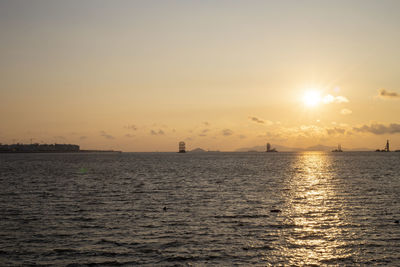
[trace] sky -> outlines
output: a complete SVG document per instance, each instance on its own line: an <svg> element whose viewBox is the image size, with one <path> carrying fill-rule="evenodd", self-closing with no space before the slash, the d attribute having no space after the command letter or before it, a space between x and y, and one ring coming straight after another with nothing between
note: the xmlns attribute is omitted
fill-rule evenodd
<svg viewBox="0 0 400 267"><path fill-rule="evenodd" d="M0 0L0 143L77 143L84 149L112 149L126 151L177 151L179 141L185 141L188 149L200 148L213 150L232 151L241 148L271 144L292 147L305 147L317 145L336 146L339 142L343 148L383 148L388 138L393 149L400 149L400 19L398 15L400 1L377 0L325 1L296 0L264 1L171 1L43 0Z"/></svg>

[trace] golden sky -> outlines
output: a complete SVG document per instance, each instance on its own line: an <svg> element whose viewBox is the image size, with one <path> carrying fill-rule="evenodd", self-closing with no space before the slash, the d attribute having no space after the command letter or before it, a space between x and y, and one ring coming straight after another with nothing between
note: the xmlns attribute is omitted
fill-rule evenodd
<svg viewBox="0 0 400 267"><path fill-rule="evenodd" d="M400 149L400 20L398 15L400 1L308 1L105 1L0 0L0 143L23 142L74 143L85 149L116 149L126 151L176 151L178 142L184 140L189 149L200 147L205 149L231 151L239 148L263 145L267 142L288 147L306 147L316 145L336 146L340 142L344 148L382 148L389 138L393 148Z"/></svg>

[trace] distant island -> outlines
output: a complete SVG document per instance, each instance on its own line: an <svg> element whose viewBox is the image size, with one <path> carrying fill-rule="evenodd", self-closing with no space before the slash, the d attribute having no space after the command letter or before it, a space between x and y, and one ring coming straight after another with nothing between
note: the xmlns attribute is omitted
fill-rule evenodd
<svg viewBox="0 0 400 267"><path fill-rule="evenodd" d="M205 150L201 148L196 148L187 152L193 153L197 153L212 152L221 152L218 150L213 151L211 150Z"/></svg>
<svg viewBox="0 0 400 267"><path fill-rule="evenodd" d="M200 153L207 152L203 149L201 148L197 148L190 151L192 153Z"/></svg>
<svg viewBox="0 0 400 267"><path fill-rule="evenodd" d="M122 151L106 150L81 150L79 145L71 144L40 144L36 143L32 144L22 144L19 143L15 144L0 144L0 153L60 153L83 152L116 152L120 153Z"/></svg>

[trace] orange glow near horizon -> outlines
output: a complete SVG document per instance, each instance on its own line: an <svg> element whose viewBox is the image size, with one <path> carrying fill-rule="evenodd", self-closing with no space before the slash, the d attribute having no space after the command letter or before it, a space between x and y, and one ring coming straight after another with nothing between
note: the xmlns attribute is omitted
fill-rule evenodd
<svg viewBox="0 0 400 267"><path fill-rule="evenodd" d="M225 151L265 149L265 144L270 143L280 151L326 146L326 152L335 149L338 143L347 149L373 150L383 147L388 138L394 150L400 149L400 78L398 71L400 64L400 35L392 34L400 28L398 13L400 1L371 2L367 5L362 1L304 1L258 1L250 5L246 2L210 1L24 1L20 4L15 1L0 1L0 31L2 38L0 45L0 100L0 144L20 143L77 144L83 149L111 149L129 152L177 151L179 141L185 141L187 151L197 148ZM376 20L377 10L386 16ZM354 15L351 10L357 10L357 20Z"/></svg>

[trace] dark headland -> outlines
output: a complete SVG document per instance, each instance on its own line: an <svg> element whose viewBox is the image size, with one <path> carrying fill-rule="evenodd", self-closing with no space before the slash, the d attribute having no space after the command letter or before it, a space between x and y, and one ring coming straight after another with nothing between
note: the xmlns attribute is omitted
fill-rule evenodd
<svg viewBox="0 0 400 267"><path fill-rule="evenodd" d="M71 144L37 144L39 143L31 144L22 144L19 143L15 144L0 144L0 153L81 153L100 152L117 153L121 153L121 151L109 150L81 150L79 145Z"/></svg>

